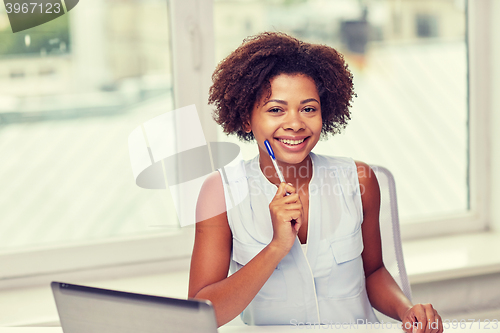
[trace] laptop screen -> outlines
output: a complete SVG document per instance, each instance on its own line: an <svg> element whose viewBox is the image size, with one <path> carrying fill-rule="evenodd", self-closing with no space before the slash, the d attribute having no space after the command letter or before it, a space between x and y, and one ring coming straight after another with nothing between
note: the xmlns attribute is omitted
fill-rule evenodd
<svg viewBox="0 0 500 333"><path fill-rule="evenodd" d="M97 333L132 333L142 332L146 333L175 332L184 333L205 332L210 333L217 332L217 326L213 308L209 301L197 300L188 300L133 293L58 282L52 282L51 284L62 328L64 333L86 333L90 332Z"/></svg>

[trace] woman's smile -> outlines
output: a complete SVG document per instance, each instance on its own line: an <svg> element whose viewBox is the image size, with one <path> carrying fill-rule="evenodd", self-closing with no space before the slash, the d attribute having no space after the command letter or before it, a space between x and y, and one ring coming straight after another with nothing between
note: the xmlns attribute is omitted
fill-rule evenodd
<svg viewBox="0 0 500 333"><path fill-rule="evenodd" d="M276 144L281 146L285 151L294 152L300 151L306 147L307 139L310 137L289 137L285 138L281 137L279 138L275 138L276 142Z"/></svg>

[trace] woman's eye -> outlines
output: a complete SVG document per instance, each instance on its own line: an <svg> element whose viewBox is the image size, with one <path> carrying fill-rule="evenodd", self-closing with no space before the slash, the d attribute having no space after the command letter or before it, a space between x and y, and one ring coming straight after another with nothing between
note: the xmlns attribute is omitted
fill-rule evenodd
<svg viewBox="0 0 500 333"><path fill-rule="evenodd" d="M271 109L267 112L273 113L277 113L281 112L281 109L277 108L273 108Z"/></svg>
<svg viewBox="0 0 500 333"><path fill-rule="evenodd" d="M316 109L311 107L306 107L308 108L304 108L303 111L307 113L313 112L317 110Z"/></svg>

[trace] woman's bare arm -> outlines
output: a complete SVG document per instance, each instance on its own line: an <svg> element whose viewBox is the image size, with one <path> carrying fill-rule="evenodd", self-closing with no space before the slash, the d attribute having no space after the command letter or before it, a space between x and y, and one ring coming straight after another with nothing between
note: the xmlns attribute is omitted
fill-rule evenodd
<svg viewBox="0 0 500 333"><path fill-rule="evenodd" d="M230 321L243 311L259 291L271 275L282 258L288 253L289 249L283 246L283 242L274 240L249 262L234 274L227 278L231 258L232 236L226 212L218 213L225 210L224 194L220 174L214 173L208 177L201 190L197 206L197 218L195 240L191 262L188 296L193 298L208 299L213 303L219 327ZM286 184L282 184L278 190L278 196L281 192L284 198ZM278 232L274 234L284 234L285 232ZM288 230L292 225L288 223ZM291 191L288 185L287 192ZM280 228L285 230L286 226Z"/></svg>
<svg viewBox="0 0 500 333"><path fill-rule="evenodd" d="M403 325L403 329L407 332L412 332L412 327L408 326L416 319L420 324L415 332L420 333L441 332L443 331L441 318L430 304L422 304L412 305L383 264L380 231L379 221L380 203L380 191L377 179L373 171L367 164L360 162L356 162L361 193L364 217L362 227L363 242L364 248L362 255L366 281L366 289L372 306L381 312L395 319L402 321ZM432 329L428 324L438 321L438 329Z"/></svg>

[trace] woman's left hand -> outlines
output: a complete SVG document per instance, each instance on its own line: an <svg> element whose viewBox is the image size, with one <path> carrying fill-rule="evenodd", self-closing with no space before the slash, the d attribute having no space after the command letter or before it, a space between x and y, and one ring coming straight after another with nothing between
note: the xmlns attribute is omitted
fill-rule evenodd
<svg viewBox="0 0 500 333"><path fill-rule="evenodd" d="M443 333L443 325L441 317L431 304L417 304L412 307L406 311L402 318L402 327L405 332L410 333Z"/></svg>

